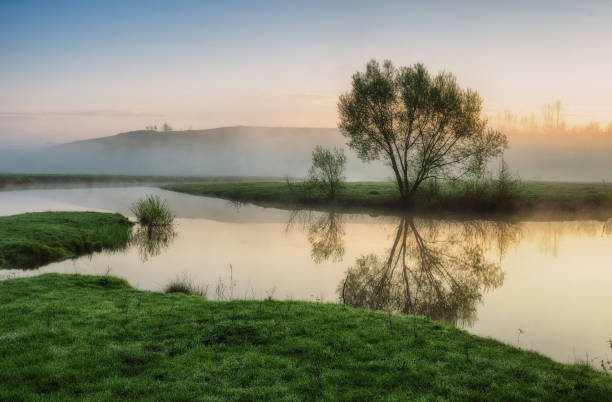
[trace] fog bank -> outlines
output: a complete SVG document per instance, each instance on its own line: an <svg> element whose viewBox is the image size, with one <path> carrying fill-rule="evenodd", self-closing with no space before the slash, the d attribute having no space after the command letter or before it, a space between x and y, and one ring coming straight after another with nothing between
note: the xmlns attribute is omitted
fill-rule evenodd
<svg viewBox="0 0 612 402"><path fill-rule="evenodd" d="M269 176L303 177L308 169L312 150L316 145L345 147L348 158L347 177L354 180L383 180L391 177L391 170L380 162L362 163L346 145L346 139L334 128L228 127L213 129L163 132L151 131L135 131L112 136L48 147L0 149L0 172L21 173L70 173L93 174ZM508 133L509 145L505 158L513 172L525 180L586 181L612 181L612 134L601 131L570 132L566 130L533 130L516 130Z"/></svg>

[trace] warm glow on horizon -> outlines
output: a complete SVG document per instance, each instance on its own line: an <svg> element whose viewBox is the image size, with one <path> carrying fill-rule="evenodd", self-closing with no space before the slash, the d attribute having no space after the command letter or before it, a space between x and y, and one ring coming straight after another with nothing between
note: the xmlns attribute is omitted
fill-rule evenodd
<svg viewBox="0 0 612 402"><path fill-rule="evenodd" d="M239 125L267 126L336 127L338 97L349 89L351 74L363 68L371 58L392 60L398 66L422 62L433 72L444 70L454 73L462 86L477 89L484 101L484 113L492 118L508 111L519 116L542 118L541 106L559 99L563 102L563 119L569 127L597 122L603 130L612 119L612 55L609 51L611 3L499 4L456 4L450 1L436 4L388 3L384 5L350 2L329 4L325 2L300 5L240 2L234 5L181 2L177 4L110 3L40 4L3 4L0 8L0 47L3 57L0 69L0 144L47 144L110 135L168 122L176 129L197 129Z"/></svg>

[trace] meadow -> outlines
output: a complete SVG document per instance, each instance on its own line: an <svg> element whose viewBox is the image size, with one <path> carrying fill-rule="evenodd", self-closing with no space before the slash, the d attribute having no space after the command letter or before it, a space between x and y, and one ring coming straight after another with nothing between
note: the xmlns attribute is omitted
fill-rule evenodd
<svg viewBox="0 0 612 402"><path fill-rule="evenodd" d="M608 374L597 372L584 365L563 365L535 353L469 334L453 326L417 316L394 315L357 309L338 304L264 300L220 302L207 301L201 296L140 291L130 287L125 281L113 277L47 274L35 277L0 281L0 334L0 400L100 400L119 399L142 400L287 400L316 399L351 400L606 400L612 393L612 382Z"/></svg>

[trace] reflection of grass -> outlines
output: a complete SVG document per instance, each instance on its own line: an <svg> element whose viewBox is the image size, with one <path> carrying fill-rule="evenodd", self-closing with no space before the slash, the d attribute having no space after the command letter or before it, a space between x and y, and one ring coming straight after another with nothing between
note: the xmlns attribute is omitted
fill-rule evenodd
<svg viewBox="0 0 612 402"><path fill-rule="evenodd" d="M48 274L31 278L11 279L0 283L0 304L2 311L0 322L0 400L148 399L163 400L194 400L204 396L215 399L299 400L309 398L355 400L607 400L612 393L612 379L609 375L576 365L564 365L532 352L523 351L490 339L476 337L449 325L414 316L399 316L350 308L343 305L300 302L254 301L212 302L196 296L138 291L111 277Z"/></svg>
<svg viewBox="0 0 612 402"><path fill-rule="evenodd" d="M79 256L85 254L106 249L114 250L123 248L127 244L131 223L124 217L118 214L91 212L42 212L0 217L0 266L23 268L34 268L51 262Z"/></svg>
<svg viewBox="0 0 612 402"><path fill-rule="evenodd" d="M612 211L612 184L594 183L526 182L519 184L511 196L500 199L496 181L487 184L472 186L461 183L449 183L423 187L415 197L414 209L428 211L488 211L495 212L552 210L560 212L572 213L595 209ZM325 206L332 205L350 208L399 209L401 206L398 192L393 182L349 182L341 189L335 200L331 201L322 193L318 192L305 184L297 183L288 184L279 182L260 182L254 183L198 184L175 184L162 186L166 189L198 195L214 196L237 201L296 205Z"/></svg>
<svg viewBox="0 0 612 402"><path fill-rule="evenodd" d="M140 226L130 233L129 244L136 246L143 262L160 254L164 249L168 248L171 243L174 239L176 235L173 225L164 225L166 226L152 227L147 228Z"/></svg>

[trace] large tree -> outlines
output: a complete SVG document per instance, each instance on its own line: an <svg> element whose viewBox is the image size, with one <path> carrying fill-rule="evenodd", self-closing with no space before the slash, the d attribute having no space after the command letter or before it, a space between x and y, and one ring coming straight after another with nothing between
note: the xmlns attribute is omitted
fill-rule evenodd
<svg viewBox="0 0 612 402"><path fill-rule="evenodd" d="M349 140L349 146L357 151L360 158L365 161L383 159L392 167L402 199L408 202L422 183L429 179L456 176L468 171L473 172L482 171L490 158L501 155L507 144L506 136L497 131L487 128L487 123L481 116L482 100L476 91L460 88L452 74L443 72L432 77L422 63L409 67L397 68L388 60L381 65L373 59L367 64L366 71L353 74L351 91L341 96L339 102L339 129Z"/></svg>

